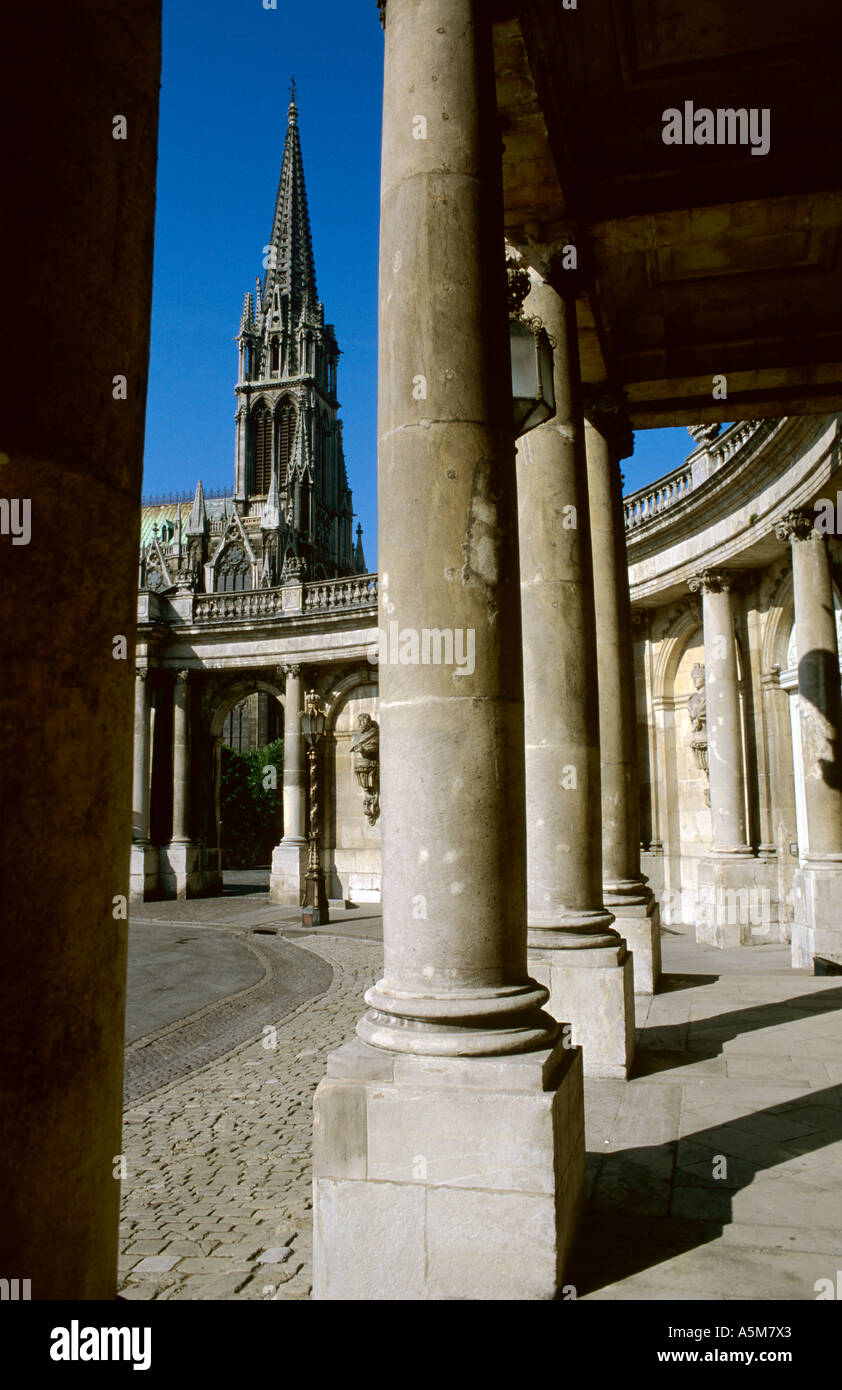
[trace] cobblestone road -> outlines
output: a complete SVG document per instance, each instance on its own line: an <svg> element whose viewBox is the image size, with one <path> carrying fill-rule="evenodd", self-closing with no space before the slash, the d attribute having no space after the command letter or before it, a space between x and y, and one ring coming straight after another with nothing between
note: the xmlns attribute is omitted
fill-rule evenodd
<svg viewBox="0 0 842 1390"><path fill-rule="evenodd" d="M124 1113L125 1176L122 1186L120 1293L133 1299L307 1299L311 1293L312 1245L311 1147L313 1091L324 1073L327 1053L353 1035L366 988L382 973L381 944L322 935L297 937L296 944L329 961L334 977L326 992L277 1023L276 1035L270 1033L130 1107Z"/></svg>

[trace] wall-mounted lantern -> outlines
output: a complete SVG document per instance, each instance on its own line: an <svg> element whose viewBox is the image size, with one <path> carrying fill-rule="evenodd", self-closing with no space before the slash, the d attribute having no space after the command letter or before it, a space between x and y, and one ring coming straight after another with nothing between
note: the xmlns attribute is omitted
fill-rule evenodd
<svg viewBox="0 0 842 1390"><path fill-rule="evenodd" d="M553 417L555 413L553 370L553 346L549 336L540 319L510 316L509 323L512 381L514 434L517 438Z"/></svg>

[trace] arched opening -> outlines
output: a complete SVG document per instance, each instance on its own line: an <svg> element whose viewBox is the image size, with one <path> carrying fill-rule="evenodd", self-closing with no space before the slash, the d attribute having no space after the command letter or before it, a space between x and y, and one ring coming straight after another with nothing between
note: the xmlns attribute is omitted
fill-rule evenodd
<svg viewBox="0 0 842 1390"><path fill-rule="evenodd" d="M276 417L276 443L277 475L278 486L281 491L286 489L293 448L296 424L296 408L290 400L284 400L278 409Z"/></svg>
<svg viewBox="0 0 842 1390"><path fill-rule="evenodd" d="M272 418L270 408L264 403L260 403L252 413L251 431L252 447L251 491L259 496L268 493L271 481L272 445Z"/></svg>

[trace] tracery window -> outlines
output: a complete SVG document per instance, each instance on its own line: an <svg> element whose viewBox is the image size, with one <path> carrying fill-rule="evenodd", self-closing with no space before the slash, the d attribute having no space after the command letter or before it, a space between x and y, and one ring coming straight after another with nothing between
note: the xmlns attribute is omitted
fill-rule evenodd
<svg viewBox="0 0 842 1390"><path fill-rule="evenodd" d="M216 568L216 592L231 592L248 590L252 588L250 563L242 547L238 545L229 545L224 551Z"/></svg>

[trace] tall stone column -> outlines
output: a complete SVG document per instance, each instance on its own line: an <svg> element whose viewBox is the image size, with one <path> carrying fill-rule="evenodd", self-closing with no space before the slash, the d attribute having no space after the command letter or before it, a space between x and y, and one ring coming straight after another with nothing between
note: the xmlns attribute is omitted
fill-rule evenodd
<svg viewBox="0 0 842 1390"><path fill-rule="evenodd" d="M842 770L840 748L842 741L842 698L833 589L826 538L814 530L812 514L794 510L775 527L779 539L791 541L798 669L799 712L808 844L802 849L795 887L795 917L792 936L793 966L812 968L817 974L842 964Z"/></svg>
<svg viewBox="0 0 842 1390"><path fill-rule="evenodd" d="M165 897L181 899L201 895L204 887L202 847L189 837L190 741L189 715L190 701L189 670L182 669L176 672L173 688L172 831L170 843L162 848L160 873L161 887Z"/></svg>
<svg viewBox="0 0 842 1390"><path fill-rule="evenodd" d="M305 762L305 741L300 719L304 706L303 680L300 665L286 665L280 669L284 682L283 838L273 851L270 881L270 899L275 902L300 906L308 860L308 843L305 830L306 773Z"/></svg>
<svg viewBox="0 0 842 1390"><path fill-rule="evenodd" d="M137 665L135 683L133 785L133 828L130 873L130 901L138 902L154 895L157 887L158 851L149 842L151 721L149 690L150 671L147 665Z"/></svg>
<svg viewBox="0 0 842 1390"><path fill-rule="evenodd" d="M713 844L706 860L699 864L698 881L699 885L697 939L724 948L750 942L754 908L755 868L753 853L747 842L742 724L736 646L731 596L735 576L726 572L705 571L689 579L690 592L702 592L705 663L705 687L708 770Z"/></svg>
<svg viewBox="0 0 842 1390"><path fill-rule="evenodd" d="M149 669L145 666L137 666L136 671L135 686L134 738L133 785L133 841L144 845L149 840L149 789L150 767L150 715L148 691Z"/></svg>
<svg viewBox="0 0 842 1390"><path fill-rule="evenodd" d="M613 916L603 903L600 757L596 638L588 495L574 297L565 299L533 270L532 287L522 307L527 315L540 317L554 342L555 418L526 434L518 443L517 466L525 693L529 957L530 971L550 988L550 1009L557 1019L570 1019L573 1040L582 1046L585 1074L626 1077L634 1051L633 964L624 940L612 928Z"/></svg>
<svg viewBox="0 0 842 1390"><path fill-rule="evenodd" d="M26 515L25 535L0 536L0 804L4 809L0 853L4 929L0 935L0 1087L0 1278L29 1280L32 1300L115 1300L117 1280L127 923L125 915L132 825L132 758L139 521L152 278L161 3L137 0L130 13L114 0L80 0L45 14L21 5L5 13L0 82L1 125L17 132L4 151L2 261L8 268L2 304L14 338L0 377L0 488L6 501ZM43 361L46 323L51 357L59 366L33 402L33 373ZM32 54L45 79L33 100ZM108 526L91 525L91 515L108 517ZM113 138L123 115L125 137Z"/></svg>
<svg viewBox="0 0 842 1390"><path fill-rule="evenodd" d="M585 429L597 643L602 803L603 902L615 915L614 928L623 936L632 952L636 992L653 993L661 971L660 926L659 908L640 866L640 795L638 771L634 659L620 460L633 452L633 438L616 396L607 391L589 401Z"/></svg>
<svg viewBox="0 0 842 1390"><path fill-rule="evenodd" d="M527 975L523 720L511 388L505 302L500 157L490 25L482 0L389 0L386 27L380 266L379 456L381 634L398 624L400 652L394 665L388 640L379 644L385 975L369 993L357 1040L334 1053L316 1096L314 1162L314 1294L321 1298L553 1298L582 1198L581 1052L561 1045L558 1026L542 1009L548 992ZM424 631L435 631L440 661L423 660Z"/></svg>

